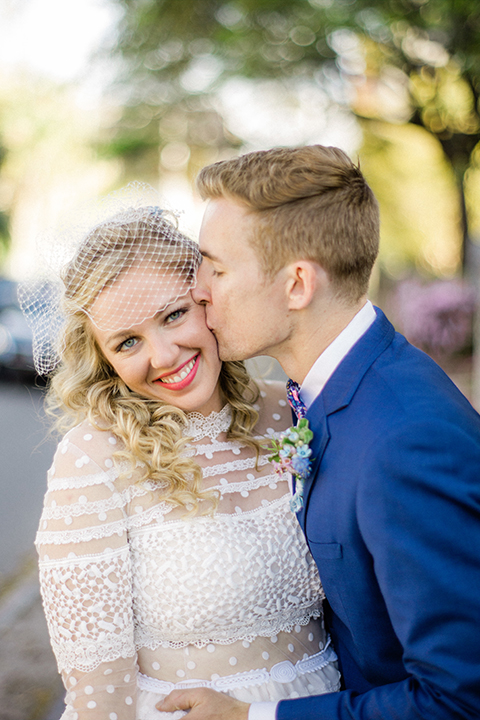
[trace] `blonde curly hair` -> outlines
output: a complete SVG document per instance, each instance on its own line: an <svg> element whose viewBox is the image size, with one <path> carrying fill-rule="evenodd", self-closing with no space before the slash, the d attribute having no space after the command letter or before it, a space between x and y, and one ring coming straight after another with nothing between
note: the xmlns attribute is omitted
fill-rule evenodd
<svg viewBox="0 0 480 720"><path fill-rule="evenodd" d="M165 500L186 508L189 513L212 513L219 500L215 492L202 490L202 473L197 463L183 452L189 440L183 433L187 420L185 413L177 407L143 397L129 389L106 360L94 336L88 311L103 287L119 278L118 270L113 273L113 257L117 270L119 255L123 273L135 262L132 247L142 242L138 218L129 220L128 213L122 220L122 234L108 232L105 224L92 231L81 247L82 257L87 257L90 276L89 291L85 292L85 283L81 282L84 270L78 262L78 255L66 266L62 277L65 288L63 303L66 321L59 343L61 362L49 382L46 403L47 412L56 419L57 429L64 432L87 418L97 429L112 432L123 441L123 447L112 456L118 464L126 461L132 469L140 462L142 470L138 481L151 480L161 483ZM258 458L261 445L252 435L259 416L254 406L259 396L259 390L248 374L243 362L224 362L219 377L221 393L232 410L232 418L227 437L241 441L254 449ZM171 225L158 212L149 214L150 244L152 216L155 229L155 242L168 244L169 267L171 271L172 253L176 258L178 271L193 282L192 265L184 262L186 253L191 253L191 242L176 231L172 240ZM161 263L154 266L161 269Z"/></svg>

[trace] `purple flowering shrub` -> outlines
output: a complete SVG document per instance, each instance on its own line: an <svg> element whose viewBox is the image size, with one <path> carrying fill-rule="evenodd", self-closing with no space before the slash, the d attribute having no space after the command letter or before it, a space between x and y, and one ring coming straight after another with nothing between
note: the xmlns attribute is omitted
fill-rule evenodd
<svg viewBox="0 0 480 720"><path fill-rule="evenodd" d="M473 320L476 302L475 290L466 283L459 280L437 280L427 284L423 284L416 280L405 280L398 285L394 300L395 304L395 313L400 329L410 342L433 356L443 357L471 351L472 342Z"/></svg>

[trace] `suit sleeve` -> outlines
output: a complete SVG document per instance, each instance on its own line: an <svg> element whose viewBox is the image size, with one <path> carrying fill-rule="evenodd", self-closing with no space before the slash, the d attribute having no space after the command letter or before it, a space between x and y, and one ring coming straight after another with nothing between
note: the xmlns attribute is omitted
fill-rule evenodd
<svg viewBox="0 0 480 720"><path fill-rule="evenodd" d="M280 703L277 713L278 720L298 718L305 720L470 720L480 717L480 449L478 438L467 428L431 417L431 421L410 424L385 438L381 445L367 453L362 467L357 499L357 515L360 532L371 555L375 574L396 634L404 649L403 660L409 676L405 681L381 686L360 695L350 691Z"/></svg>

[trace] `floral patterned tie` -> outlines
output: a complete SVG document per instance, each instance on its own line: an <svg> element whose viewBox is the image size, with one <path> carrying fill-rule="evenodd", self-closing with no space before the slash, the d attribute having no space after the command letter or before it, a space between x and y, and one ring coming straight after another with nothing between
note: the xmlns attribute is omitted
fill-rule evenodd
<svg viewBox="0 0 480 720"><path fill-rule="evenodd" d="M290 379L286 383L287 394L287 398L290 405L297 417L298 421L302 420L308 411L300 395L300 385L296 382ZM303 500L304 478L297 474L293 476L295 480L295 491L290 503L291 510L295 513L299 512L303 506Z"/></svg>
<svg viewBox="0 0 480 720"><path fill-rule="evenodd" d="M286 383L287 394L287 398L289 403L296 415L298 419L304 418L307 412L307 409L300 395L300 387L298 383L290 379Z"/></svg>

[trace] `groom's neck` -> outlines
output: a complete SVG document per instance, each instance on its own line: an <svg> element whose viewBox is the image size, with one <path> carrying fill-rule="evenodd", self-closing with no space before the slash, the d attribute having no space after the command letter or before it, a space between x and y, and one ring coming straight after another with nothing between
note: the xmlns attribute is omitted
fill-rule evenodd
<svg viewBox="0 0 480 720"><path fill-rule="evenodd" d="M309 371L318 358L346 327L365 304L368 298L364 296L357 302L348 304L333 298L328 301L314 303L299 314L287 343L279 349L276 358L279 362L288 376L301 385Z"/></svg>

